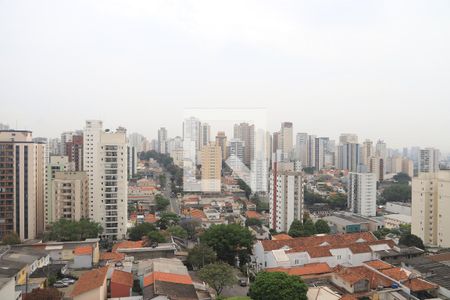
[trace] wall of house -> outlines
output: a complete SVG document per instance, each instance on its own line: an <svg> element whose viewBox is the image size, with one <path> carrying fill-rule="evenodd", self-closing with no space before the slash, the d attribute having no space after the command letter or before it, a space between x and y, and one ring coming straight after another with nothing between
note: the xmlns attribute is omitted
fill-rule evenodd
<svg viewBox="0 0 450 300"><path fill-rule="evenodd" d="M111 298L128 297L131 295L131 288L123 284L118 283L114 282L111 282L110 286L111 288Z"/></svg>
<svg viewBox="0 0 450 300"><path fill-rule="evenodd" d="M5 284L4 284L0 290L0 299L15 299L15 281L13 277Z"/></svg>
<svg viewBox="0 0 450 300"><path fill-rule="evenodd" d="M74 257L74 262L73 260L72 268L78 269L87 268L92 268L92 256L90 255L78 255Z"/></svg>

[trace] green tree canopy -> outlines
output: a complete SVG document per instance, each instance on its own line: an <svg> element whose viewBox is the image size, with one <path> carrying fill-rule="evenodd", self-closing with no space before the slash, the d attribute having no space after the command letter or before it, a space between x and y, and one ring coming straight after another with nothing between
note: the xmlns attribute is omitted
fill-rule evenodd
<svg viewBox="0 0 450 300"><path fill-rule="evenodd" d="M241 264L245 264L248 260L252 250L254 237L248 229L237 224L222 224L218 225L212 225L209 229L205 231L201 237L201 241L213 248L216 252L218 258L234 266L236 256L238 256Z"/></svg>
<svg viewBox="0 0 450 300"><path fill-rule="evenodd" d="M217 256L214 250L210 247L205 244L201 243L195 246L190 250L189 251L188 255L187 260L193 267L198 268L202 267L208 264L210 264L216 261L217 257Z"/></svg>
<svg viewBox="0 0 450 300"><path fill-rule="evenodd" d="M278 272L259 272L254 281L251 285L249 291L249 296L254 300L306 300L308 296L306 296L308 289L307 285L303 282L299 276L286 275L286 273Z"/></svg>
<svg viewBox="0 0 450 300"><path fill-rule="evenodd" d="M170 204L170 200L159 194L155 196L155 209L158 211L162 211L166 210L166 209Z"/></svg>
<svg viewBox="0 0 450 300"><path fill-rule="evenodd" d="M157 222L157 225L159 228L164 230L171 226L179 224L180 218L177 214L170 212L163 212L165 213L161 213L160 218Z"/></svg>
<svg viewBox="0 0 450 300"><path fill-rule="evenodd" d="M137 241L142 239L142 237L148 235L150 232L155 231L156 231L156 227L153 224L145 222L145 223L140 224L133 227L129 229L128 236L129 234L129 239L133 241Z"/></svg>
<svg viewBox="0 0 450 300"><path fill-rule="evenodd" d="M189 239L192 239L196 237L201 228L201 221L197 219L185 219L180 221L180 226L186 230L187 234Z"/></svg>
<svg viewBox="0 0 450 300"><path fill-rule="evenodd" d="M327 234L331 232L330 228L328 224L325 220L321 219L320 219L316 221L315 225L315 229L316 233L321 234Z"/></svg>
<svg viewBox="0 0 450 300"><path fill-rule="evenodd" d="M304 170L303 171L307 174L314 174L315 170L315 167L306 167L302 169Z"/></svg>
<svg viewBox="0 0 450 300"><path fill-rule="evenodd" d="M405 183L395 183L384 189L382 193L382 197L384 201L384 202L389 201L400 201L405 202L411 200L411 187L409 184Z"/></svg>
<svg viewBox="0 0 450 300"><path fill-rule="evenodd" d="M50 230L45 237L46 240L67 241L77 241L84 240L88 238L97 238L100 233L104 232L102 226L98 223L91 221L87 219L82 219L79 221L73 221L64 219L60 219L52 224Z"/></svg>
<svg viewBox="0 0 450 300"><path fill-rule="evenodd" d="M216 291L217 295L220 295L224 287L234 285L235 279L233 269L230 265L222 262L218 262L210 264L203 267L198 273L199 278L206 282L211 287Z"/></svg>
<svg viewBox="0 0 450 300"><path fill-rule="evenodd" d="M303 225L304 227L304 232L303 236L311 236L315 234L316 232L315 224L314 223L310 218L306 218Z"/></svg>
<svg viewBox="0 0 450 300"><path fill-rule="evenodd" d="M421 249L425 249L425 247L422 240L418 236L411 234L406 234L400 237L399 244L404 245L409 247L413 246Z"/></svg>
<svg viewBox="0 0 450 300"><path fill-rule="evenodd" d="M393 179L398 182L401 183L407 183L411 181L411 177L408 174L400 172L393 176Z"/></svg>
<svg viewBox="0 0 450 300"><path fill-rule="evenodd" d="M158 231L150 231L147 235L148 238L150 243L156 242L158 243L162 243L166 242L166 239L162 233Z"/></svg>
<svg viewBox="0 0 450 300"><path fill-rule="evenodd" d="M19 235L15 232L12 232L5 234L2 239L2 243L5 245L11 245L20 244L21 242Z"/></svg>
<svg viewBox="0 0 450 300"><path fill-rule="evenodd" d="M188 235L185 229L182 227L178 225L173 225L169 227L168 227L167 231L171 234L170 235L180 238L185 239L189 236Z"/></svg>
<svg viewBox="0 0 450 300"><path fill-rule="evenodd" d="M245 226L249 227L250 226L260 226L262 225L262 221L258 219L254 218L247 218L245 222Z"/></svg>
<svg viewBox="0 0 450 300"><path fill-rule="evenodd" d="M289 229L288 234L289 235L292 237L299 237L304 235L304 228L303 223L299 220L294 220L291 225Z"/></svg>

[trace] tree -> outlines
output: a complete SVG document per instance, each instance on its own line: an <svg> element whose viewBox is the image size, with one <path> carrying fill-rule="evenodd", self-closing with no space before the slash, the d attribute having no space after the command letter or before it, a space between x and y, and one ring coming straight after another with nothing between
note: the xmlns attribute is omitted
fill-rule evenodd
<svg viewBox="0 0 450 300"><path fill-rule="evenodd" d="M164 230L171 226L176 225L178 225L180 218L177 214L169 212L165 212L160 215L160 219L157 221L157 225L159 228Z"/></svg>
<svg viewBox="0 0 450 300"><path fill-rule="evenodd" d="M411 177L408 174L400 172L393 176L393 178L396 182L403 183L409 183L411 181Z"/></svg>
<svg viewBox="0 0 450 300"><path fill-rule="evenodd" d="M161 174L160 176L159 174L159 182L161 187L165 187L167 182L166 179L166 178L165 174Z"/></svg>
<svg viewBox="0 0 450 300"><path fill-rule="evenodd" d="M201 221L197 219L186 219L179 222L180 226L186 230L187 234L189 239L192 239L196 237L198 232L201 228Z"/></svg>
<svg viewBox="0 0 450 300"><path fill-rule="evenodd" d="M316 221L315 225L315 229L316 233L321 234L327 234L331 232L330 228L328 224L325 220L321 219L320 219Z"/></svg>
<svg viewBox="0 0 450 300"><path fill-rule="evenodd" d="M162 233L158 231L150 231L147 235L150 242L151 243L155 242L158 243L162 243L166 242L166 239Z"/></svg>
<svg viewBox="0 0 450 300"><path fill-rule="evenodd" d="M20 244L21 242L19 235L15 232L12 232L5 234L2 239L2 243L5 245L11 245Z"/></svg>
<svg viewBox="0 0 450 300"><path fill-rule="evenodd" d="M325 203L326 201L323 197L318 194L305 190L304 195L304 202L311 205L317 203Z"/></svg>
<svg viewBox="0 0 450 300"><path fill-rule="evenodd" d="M262 221L258 219L254 218L247 218L245 222L245 226L249 227L250 226L260 226L262 225Z"/></svg>
<svg viewBox="0 0 450 300"><path fill-rule="evenodd" d="M170 200L169 200L161 195L160 196L159 194L155 196L155 207L157 211L164 211L170 204Z"/></svg>
<svg viewBox="0 0 450 300"><path fill-rule="evenodd" d="M327 201L331 207L335 208L344 209L347 207L347 197L345 194L341 193L336 193L334 194L333 194L328 197Z"/></svg>
<svg viewBox="0 0 450 300"><path fill-rule="evenodd" d="M303 223L299 220L294 220L291 224L290 229L289 227L288 235L290 235L292 237L298 237L303 236L304 232L304 228Z"/></svg>
<svg viewBox="0 0 450 300"><path fill-rule="evenodd" d="M133 241L137 241L142 239L142 237L148 235L150 232L155 231L156 231L156 227L153 224L145 222L141 224L135 226L130 229L128 235L129 235L129 239Z"/></svg>
<svg viewBox="0 0 450 300"><path fill-rule="evenodd" d="M200 279L206 282L211 287L216 291L217 295L220 295L224 287L233 285L235 281L234 273L232 267L225 263L221 262L216 263L208 264L201 269L198 274Z"/></svg>
<svg viewBox="0 0 450 300"><path fill-rule="evenodd" d="M391 230L387 228L383 228L385 227L378 229L377 231L373 232L374 234L377 238L378 239L384 239L390 232L391 234Z"/></svg>
<svg viewBox="0 0 450 300"><path fill-rule="evenodd" d="M40 289L42 288L35 288L37 289L33 289L30 293L24 295L23 299L26 300L58 300L63 299L64 293L55 288L46 288Z"/></svg>
<svg viewBox="0 0 450 300"><path fill-rule="evenodd" d="M238 179L238 184L241 190L244 190L245 194L247 199L249 199L251 194L251 189L246 182L241 179Z"/></svg>
<svg viewBox="0 0 450 300"><path fill-rule="evenodd" d="M172 225L174 226L170 226L167 230L170 234L171 235L179 238L186 239L188 235L185 229L182 227L178 225Z"/></svg>
<svg viewBox="0 0 450 300"><path fill-rule="evenodd" d="M252 250L254 238L250 231L248 229L237 224L222 224L218 225L213 225L202 234L201 241L213 248L216 252L219 259L225 261L231 265L235 265L236 258L238 255L241 265L245 264L248 260Z"/></svg>
<svg viewBox="0 0 450 300"><path fill-rule="evenodd" d="M308 296L306 296L308 289L307 285L303 282L299 276L288 275L288 274L281 272L259 272L254 281L251 285L249 291L249 296L254 300L277 300L281 299L292 300L306 300Z"/></svg>
<svg viewBox="0 0 450 300"><path fill-rule="evenodd" d="M384 201L384 202L389 201L400 201L405 202L410 200L411 198L411 187L409 184L401 183L395 183L388 187L383 190L382 194L381 194Z"/></svg>
<svg viewBox="0 0 450 300"><path fill-rule="evenodd" d="M201 243L195 246L190 251L189 249L187 260L194 268L199 268L212 263L216 261L217 257L217 256L213 249L205 244Z"/></svg>
<svg viewBox="0 0 450 300"><path fill-rule="evenodd" d="M424 250L425 248L425 247L422 240L418 236L411 234L406 234L400 237L399 244L404 245L409 247L413 246Z"/></svg>
<svg viewBox="0 0 450 300"><path fill-rule="evenodd" d="M304 226L304 231L302 236L311 236L315 234L316 233L316 229L314 223L310 218L306 218L304 221L303 228Z"/></svg>
<svg viewBox="0 0 450 300"><path fill-rule="evenodd" d="M82 219L79 221L73 221L64 219L60 219L52 224L49 232L45 236L44 240L69 241L77 241L84 240L88 238L95 238L104 231L103 230L102 226L98 223L91 221L87 219Z"/></svg>

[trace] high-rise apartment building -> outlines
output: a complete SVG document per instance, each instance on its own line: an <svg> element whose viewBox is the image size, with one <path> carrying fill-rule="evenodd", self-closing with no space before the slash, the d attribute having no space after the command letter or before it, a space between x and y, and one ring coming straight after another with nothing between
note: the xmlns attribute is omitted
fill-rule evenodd
<svg viewBox="0 0 450 300"><path fill-rule="evenodd" d="M278 163L275 162L269 182L269 208L270 212L269 221L269 227L279 232L288 232L293 220L303 220L303 196L304 192L303 187L302 172L284 171L278 171L277 167Z"/></svg>
<svg viewBox="0 0 450 300"><path fill-rule="evenodd" d="M137 163L138 159L137 152L134 146L128 145L127 148L127 168L128 166L127 174L127 178L128 180L132 178L136 175L137 171Z"/></svg>
<svg viewBox="0 0 450 300"><path fill-rule="evenodd" d="M255 129L254 125L251 125L247 123L241 123L239 124L235 124L234 127L234 133L233 138L238 139L239 139L244 142L244 161L243 159L244 164L248 166L249 167L254 157L255 130Z"/></svg>
<svg viewBox="0 0 450 300"><path fill-rule="evenodd" d="M447 214L450 210L450 170L443 170L436 172L427 172L419 173L418 177L414 177L412 181L412 225L411 230L413 234L421 238L425 245L436 246L447 248L450 247L450 219Z"/></svg>
<svg viewBox="0 0 450 300"><path fill-rule="evenodd" d="M217 145L221 148L222 152L222 159L226 160L228 158L227 143L227 136L226 136L224 131L219 131L216 136L215 140L216 144Z"/></svg>
<svg viewBox="0 0 450 300"><path fill-rule="evenodd" d="M372 173L349 173L348 194L348 208L354 213L359 215L368 217L372 216L376 216L376 175Z"/></svg>
<svg viewBox="0 0 450 300"><path fill-rule="evenodd" d="M203 147L201 151L201 163L202 161L201 170L201 187L203 192L221 192L221 180L222 158L222 151L220 147L214 143L210 143L210 144Z"/></svg>
<svg viewBox="0 0 450 300"><path fill-rule="evenodd" d="M126 130L120 127L114 132L107 129L103 130L103 126L101 121L93 120L88 120L86 124L84 132L84 170L87 174L89 179L89 217L93 220L100 223L104 229L102 236L112 239L121 239L125 237L127 228L127 189L128 185L127 178L127 143Z"/></svg>
<svg viewBox="0 0 450 300"><path fill-rule="evenodd" d="M167 134L167 130L165 127L161 127L158 131L158 152L163 154L167 153Z"/></svg>
<svg viewBox="0 0 450 300"><path fill-rule="evenodd" d="M201 124L200 120L194 117L191 117L184 120L183 125L183 140L184 160L184 164L185 168L189 166L190 167L195 168L199 160L198 158L198 154L200 150L200 142Z"/></svg>
<svg viewBox="0 0 450 300"><path fill-rule="evenodd" d="M65 145L65 152L68 157L69 161L74 163L74 171L82 171L83 169L83 135L81 134L82 135L77 134L72 136L71 141L66 142Z"/></svg>
<svg viewBox="0 0 450 300"><path fill-rule="evenodd" d="M300 161L303 166L307 166L308 160L308 134L306 133L297 133L296 136L295 152L297 161Z"/></svg>
<svg viewBox="0 0 450 300"><path fill-rule="evenodd" d="M386 160L388 156L388 152L386 143L384 141L380 140L378 140L376 145L375 154L380 157Z"/></svg>
<svg viewBox="0 0 450 300"><path fill-rule="evenodd" d="M45 225L48 225L56 221L54 218L55 214L55 203L52 180L54 180L56 172L74 171L75 167L74 162L70 162L68 156L50 156L50 162L46 165L45 180L45 196L44 200L45 218Z"/></svg>
<svg viewBox="0 0 450 300"><path fill-rule="evenodd" d="M281 124L280 134L280 138L279 142L280 144L280 148L282 151L282 157L284 161L288 161L291 159L293 152L293 126L292 122L284 122L282 123Z"/></svg>
<svg viewBox="0 0 450 300"><path fill-rule="evenodd" d="M403 158L402 161L402 172L406 174L410 177L413 178L414 174L414 164L412 160L407 158Z"/></svg>
<svg viewBox="0 0 450 300"><path fill-rule="evenodd" d="M0 238L13 231L17 233L22 240L33 239L38 235L43 233L44 227L44 197L45 163L45 144L33 142L32 137L32 132L24 130L0 130Z"/></svg>
<svg viewBox="0 0 450 300"><path fill-rule="evenodd" d="M274 132L272 136L272 153L276 153L280 148L281 147L280 138L280 132L276 131L278 132Z"/></svg>
<svg viewBox="0 0 450 300"><path fill-rule="evenodd" d="M370 158L374 155L373 142L370 140L366 139L363 143L361 151L361 163L368 167L370 162Z"/></svg>
<svg viewBox="0 0 450 300"><path fill-rule="evenodd" d="M74 221L78 221L82 218L89 218L89 183L87 174L84 172L56 171L54 177L51 183L52 185L52 190L53 208L51 218L54 222L63 219Z"/></svg>
<svg viewBox="0 0 450 300"><path fill-rule="evenodd" d="M360 144L352 143L339 144L338 148L337 163L338 169L345 170L352 172L358 172L360 167Z"/></svg>
<svg viewBox="0 0 450 300"><path fill-rule="evenodd" d="M386 172L386 168L385 159L382 158L378 156L371 156L369 160L368 172L371 173L375 174L377 181L379 181L380 182L384 180Z"/></svg>
<svg viewBox="0 0 450 300"><path fill-rule="evenodd" d="M440 153L438 149L432 148L428 148L424 149L420 149L419 153L418 166L418 172L429 172L433 173L439 171L439 167Z"/></svg>

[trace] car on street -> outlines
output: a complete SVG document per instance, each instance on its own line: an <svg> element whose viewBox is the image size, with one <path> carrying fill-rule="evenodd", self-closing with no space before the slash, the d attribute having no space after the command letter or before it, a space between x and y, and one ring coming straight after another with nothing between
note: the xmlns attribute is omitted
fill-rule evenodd
<svg viewBox="0 0 450 300"><path fill-rule="evenodd" d="M239 285L242 287L246 287L248 284L248 280L245 278L240 278L238 281Z"/></svg>

